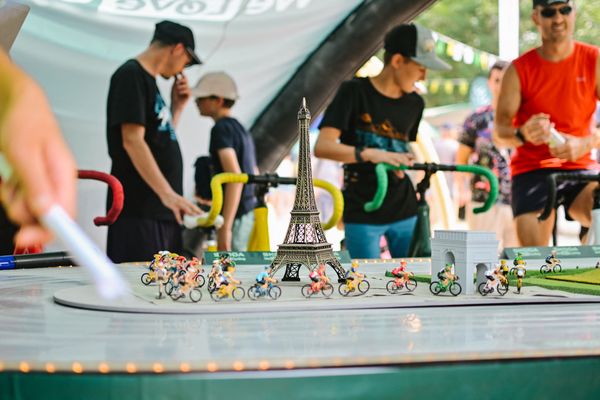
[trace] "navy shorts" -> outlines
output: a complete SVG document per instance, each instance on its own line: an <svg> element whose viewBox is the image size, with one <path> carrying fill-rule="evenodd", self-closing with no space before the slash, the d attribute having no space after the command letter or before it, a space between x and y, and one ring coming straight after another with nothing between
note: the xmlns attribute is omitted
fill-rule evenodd
<svg viewBox="0 0 600 400"><path fill-rule="evenodd" d="M107 255L115 263L142 261L148 261L152 260L154 254L162 250L166 250L180 254L182 249L182 228L174 221L163 221L143 218L129 217L119 217L115 223L108 228L107 245Z"/></svg>
<svg viewBox="0 0 600 400"><path fill-rule="evenodd" d="M560 172L584 172L595 173L595 171L581 170L569 170L571 171L549 169L551 170L537 170L517 175L512 178L512 208L514 217L527 213L538 211L542 211L545 207L548 191L546 179L549 174ZM572 220L568 214L568 210L577 196L585 187L588 183L580 183L565 181L558 182L556 196L557 202L556 207L563 205L567 219Z"/></svg>

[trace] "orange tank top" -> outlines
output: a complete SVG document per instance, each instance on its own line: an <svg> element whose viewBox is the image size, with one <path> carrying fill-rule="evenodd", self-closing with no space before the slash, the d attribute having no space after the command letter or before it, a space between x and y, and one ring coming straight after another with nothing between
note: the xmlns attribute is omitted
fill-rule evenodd
<svg viewBox="0 0 600 400"><path fill-rule="evenodd" d="M512 123L517 127L521 126L533 115L539 113L547 113L559 132L581 137L591 134L591 129L596 108L596 66L599 48L575 41L574 52L567 58L559 62L551 62L542 58L535 49L528 51L513 62L520 81L521 89L521 105ZM593 168L597 164L591 157L590 152L573 162L552 157L546 144L537 146L530 143L526 143L515 150L511 162L512 176L543 168L561 169L568 170Z"/></svg>

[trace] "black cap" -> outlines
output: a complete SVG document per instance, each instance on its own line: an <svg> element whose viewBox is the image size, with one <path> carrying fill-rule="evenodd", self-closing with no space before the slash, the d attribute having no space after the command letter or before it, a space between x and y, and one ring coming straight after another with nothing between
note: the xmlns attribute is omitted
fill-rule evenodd
<svg viewBox="0 0 600 400"><path fill-rule="evenodd" d="M546 7L550 6L554 4L565 3L569 3L569 0L533 0L533 8L534 8L539 5L539 6Z"/></svg>
<svg viewBox="0 0 600 400"><path fill-rule="evenodd" d="M180 24L166 20L156 24L154 34L152 41L156 40L166 44L175 44L182 43L192 59L189 65L202 64L202 62L195 52L195 43L193 34L190 28Z"/></svg>
<svg viewBox="0 0 600 400"><path fill-rule="evenodd" d="M435 55L435 40L431 31L423 26L415 24L403 24L395 27L386 34L384 41L384 48L387 53L392 54L400 54L411 59L427 68L434 70L449 70L451 67Z"/></svg>

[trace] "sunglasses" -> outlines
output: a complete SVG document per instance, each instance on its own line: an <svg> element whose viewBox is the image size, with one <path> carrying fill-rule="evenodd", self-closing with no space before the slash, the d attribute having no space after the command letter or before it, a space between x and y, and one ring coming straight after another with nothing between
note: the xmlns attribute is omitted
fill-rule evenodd
<svg viewBox="0 0 600 400"><path fill-rule="evenodd" d="M548 7L541 10L540 13L544 18L551 18L555 16L558 11L561 15L568 15L572 12L573 8L570 6L564 6L562 7L557 9Z"/></svg>

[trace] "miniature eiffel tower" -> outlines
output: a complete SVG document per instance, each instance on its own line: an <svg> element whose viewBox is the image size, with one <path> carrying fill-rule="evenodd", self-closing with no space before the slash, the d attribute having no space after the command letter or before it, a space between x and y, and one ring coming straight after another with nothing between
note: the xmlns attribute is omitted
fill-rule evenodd
<svg viewBox="0 0 600 400"><path fill-rule="evenodd" d="M311 116L306 104L307 99L303 98L301 107L298 113L298 119L300 139L299 161L295 200L291 215L290 224L283 244L279 245L276 256L271 265L272 269L271 275L275 274L284 264L286 268L283 281L300 281L299 274L300 267L304 265L311 271L320 264L328 265L334 269L340 281L345 279L345 272L339 261L333 253L331 244L327 243L326 238L319 217L319 212L316 205L313 187L309 140L309 128Z"/></svg>

